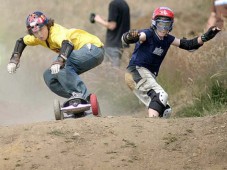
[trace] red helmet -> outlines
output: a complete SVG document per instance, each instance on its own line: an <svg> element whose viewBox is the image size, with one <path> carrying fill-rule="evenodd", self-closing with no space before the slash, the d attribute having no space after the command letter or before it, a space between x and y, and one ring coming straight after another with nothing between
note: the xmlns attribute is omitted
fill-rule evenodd
<svg viewBox="0 0 227 170"><path fill-rule="evenodd" d="M170 8L166 7L158 7L160 8L156 8L153 13L152 20L158 19L156 18L158 17L167 17L173 20L174 20L174 14L172 10Z"/></svg>
<svg viewBox="0 0 227 170"><path fill-rule="evenodd" d="M29 32L36 32L40 30L40 28L44 26L45 25L47 25L48 21L47 17L41 12L37 11L35 12L34 12L27 17L26 21L26 25Z"/></svg>
<svg viewBox="0 0 227 170"><path fill-rule="evenodd" d="M158 7L160 8L156 8L153 13L152 20L152 24L157 30L158 28L158 22L161 22L160 26L161 25L163 25L161 29L161 26L160 29L165 30L171 31L173 26L174 18L174 14L172 10L170 8L166 7Z"/></svg>

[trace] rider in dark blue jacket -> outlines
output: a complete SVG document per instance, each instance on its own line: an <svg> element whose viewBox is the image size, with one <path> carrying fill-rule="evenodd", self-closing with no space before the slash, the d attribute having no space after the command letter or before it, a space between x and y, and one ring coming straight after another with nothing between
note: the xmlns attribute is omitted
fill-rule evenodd
<svg viewBox="0 0 227 170"><path fill-rule="evenodd" d="M201 36L195 38L190 40L184 39L179 39L169 34L173 27L174 19L174 14L172 10L166 7L159 7L153 12L151 28L150 29L136 30L129 30L129 32L124 33L122 37L122 42L126 44L136 43L135 48L128 66L126 76L126 83L135 94L148 108L148 117L169 117L171 113L171 109L168 103L168 95L162 87L157 83L156 78L158 75L159 69L162 62L165 57L170 45L176 46L186 50L194 50L200 48L203 44L205 42L213 38L221 30L215 26L210 27L206 33Z"/></svg>

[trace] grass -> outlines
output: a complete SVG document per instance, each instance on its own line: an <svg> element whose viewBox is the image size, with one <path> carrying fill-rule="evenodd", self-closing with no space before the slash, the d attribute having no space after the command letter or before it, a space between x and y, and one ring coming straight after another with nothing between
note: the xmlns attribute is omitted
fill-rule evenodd
<svg viewBox="0 0 227 170"><path fill-rule="evenodd" d="M216 80L217 81L212 82L210 86L195 97L195 98L192 105L184 108L182 108L182 110L177 113L177 116L182 117L199 117L208 115L217 114L218 112L222 112L226 109L227 99L227 87L225 82Z"/></svg>
<svg viewBox="0 0 227 170"><path fill-rule="evenodd" d="M172 47L171 48L162 66L160 74L158 79L160 83L169 94L170 104L174 102L173 107L176 116L185 117L198 117L207 115L216 114L225 111L227 107L226 104L227 93L226 90L226 78L227 72L226 65L227 67L226 58L227 54L226 49L227 44L226 37L226 33L224 32L216 37L212 40L206 43L198 50L191 53L183 50ZM174 108L176 106L177 112Z"/></svg>

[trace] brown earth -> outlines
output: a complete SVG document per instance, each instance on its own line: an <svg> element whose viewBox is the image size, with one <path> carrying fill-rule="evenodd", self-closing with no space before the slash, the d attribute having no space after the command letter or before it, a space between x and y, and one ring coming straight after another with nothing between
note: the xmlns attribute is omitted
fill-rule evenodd
<svg viewBox="0 0 227 170"><path fill-rule="evenodd" d="M85 29L97 35L104 41L105 29L99 26L90 24L87 18L90 12L102 13L107 16L107 3L102 0L91 1L87 0L69 0L65 1L57 0L48 2L44 1L13 0L1 2L0 8L3 16L0 20L2 24L1 28L0 49L1 55L0 70L1 74L0 103L0 170L28 170L32 169L47 170L82 170L86 169L101 170L115 169L130 170L180 170L184 169L197 170L222 170L227 169L227 113L199 118L179 118L173 117L169 119L152 119L146 118L146 110L137 101L123 83L123 69L116 71L121 75L117 77L111 77L110 81L105 80L108 76L105 66L100 66L93 72L89 72L82 76L91 90L97 92L104 116L99 118L93 117L87 117L76 119L66 119L62 121L54 121L52 107L52 101L55 96L46 88L42 79L42 72L50 65L51 58L44 60L39 59L53 54L45 49L37 48L26 49L19 69L15 75L9 76L5 68L12 51L15 40L25 34L24 19L27 14L37 9L43 11L50 16L57 22L68 27L75 27ZM187 35L191 36L202 31L209 13L207 3L201 0L165 0L161 1L149 0L128 0L131 9L132 23L133 28L145 28L149 26L151 11L158 6L168 6L174 9L176 15L173 33L180 37ZM174 100L173 109L189 100L185 93ZM126 106L122 100L124 96L128 102ZM101 75L96 80L91 79L97 75ZM107 88L112 90L113 94L106 90ZM178 52L168 55L176 55ZM117 101L116 105L111 104ZM117 82L117 85L112 82Z"/></svg>
<svg viewBox="0 0 227 170"><path fill-rule="evenodd" d="M87 169L100 170L114 169L131 170L179 170L183 169L204 170L222 170L227 169L227 113L219 115L201 118L156 119L142 118L128 116L93 118L66 119L63 121L56 121L14 126L0 127L0 169L4 170L13 169L33 169L48 170L52 169L61 170Z"/></svg>

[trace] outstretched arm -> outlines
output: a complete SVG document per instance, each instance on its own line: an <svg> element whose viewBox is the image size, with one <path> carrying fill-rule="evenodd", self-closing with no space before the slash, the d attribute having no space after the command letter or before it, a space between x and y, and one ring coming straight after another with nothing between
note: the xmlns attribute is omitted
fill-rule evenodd
<svg viewBox="0 0 227 170"><path fill-rule="evenodd" d="M215 25L216 23L216 19L217 21L216 17L216 13L215 12L211 12L211 13L208 19L207 24L207 29L210 28L210 27Z"/></svg>
<svg viewBox="0 0 227 170"><path fill-rule="evenodd" d="M139 34L139 31L135 29L131 29L133 30L130 30L122 35L122 43L128 45L128 44L132 44L137 42L140 41L141 43L145 41L146 39L146 34L144 32L140 32Z"/></svg>
<svg viewBox="0 0 227 170"><path fill-rule="evenodd" d="M92 13L91 15L90 13L90 22L93 23L97 22L98 23L110 30L114 30L117 26L117 23L113 21L111 21L109 22L102 18L100 15Z"/></svg>
<svg viewBox="0 0 227 170"><path fill-rule="evenodd" d="M14 50L11 57L8 66L7 64L7 69L9 73L15 73L17 68L19 67L20 58L24 49L26 46L26 45L23 40L23 38L21 38L17 40L15 45Z"/></svg>
<svg viewBox="0 0 227 170"><path fill-rule="evenodd" d="M212 0L211 3L211 11L210 15L208 19L206 28L208 29L212 26L215 26L217 21L216 15L216 11L215 0Z"/></svg>
<svg viewBox="0 0 227 170"><path fill-rule="evenodd" d="M215 26L213 26L209 28L208 31L201 36L197 37L193 39L188 40L186 39L181 39L175 38L175 39L172 44L173 45L174 45L183 49L188 50L195 50L199 48L203 45L204 42L206 42L215 37L218 32L222 30Z"/></svg>

